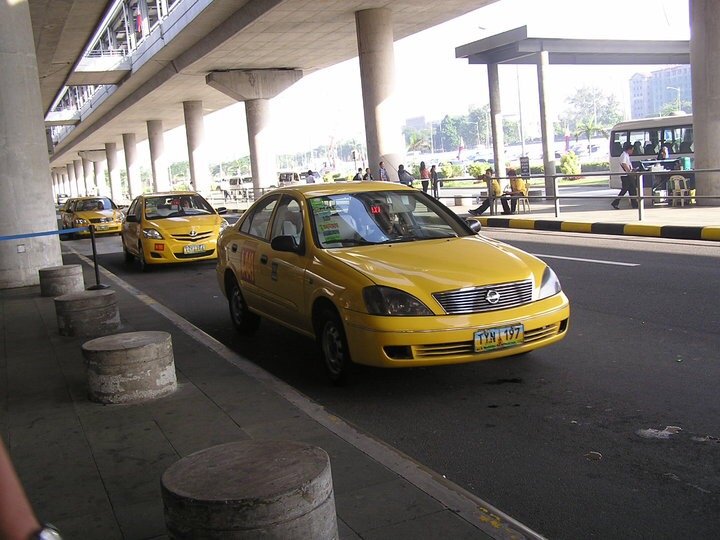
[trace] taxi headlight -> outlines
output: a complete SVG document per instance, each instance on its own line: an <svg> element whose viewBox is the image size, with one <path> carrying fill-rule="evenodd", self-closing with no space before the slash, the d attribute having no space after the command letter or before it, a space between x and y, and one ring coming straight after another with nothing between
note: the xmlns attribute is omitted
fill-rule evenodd
<svg viewBox="0 0 720 540"><path fill-rule="evenodd" d="M403 291L389 287L377 286L372 286L363 289L363 295L368 313L372 315L393 316L429 316L433 315L432 311L419 300L413 296Z"/></svg>
<svg viewBox="0 0 720 540"><path fill-rule="evenodd" d="M76 218L73 220L73 224L76 226L84 226L89 224L89 222L87 219L81 218Z"/></svg>
<svg viewBox="0 0 720 540"><path fill-rule="evenodd" d="M144 237L152 239L161 240L163 239L163 236L155 229L151 228L147 228L142 231Z"/></svg>
<svg viewBox="0 0 720 540"><path fill-rule="evenodd" d="M538 300L550 297L562 291L561 285L555 273L550 267L546 267L543 276L539 291Z"/></svg>

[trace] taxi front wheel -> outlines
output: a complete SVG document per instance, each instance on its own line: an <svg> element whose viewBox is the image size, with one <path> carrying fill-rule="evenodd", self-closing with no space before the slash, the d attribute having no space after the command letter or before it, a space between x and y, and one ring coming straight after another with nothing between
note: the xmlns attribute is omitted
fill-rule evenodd
<svg viewBox="0 0 720 540"><path fill-rule="evenodd" d="M332 383L339 385L347 382L352 365L347 340L341 320L337 313L329 308L325 308L319 317L318 333L317 338L326 372Z"/></svg>
<svg viewBox="0 0 720 540"><path fill-rule="evenodd" d="M255 333L259 327L260 317L249 310L245 302L237 282L233 280L229 290L228 299L230 315L233 325L238 332L244 335L250 335Z"/></svg>

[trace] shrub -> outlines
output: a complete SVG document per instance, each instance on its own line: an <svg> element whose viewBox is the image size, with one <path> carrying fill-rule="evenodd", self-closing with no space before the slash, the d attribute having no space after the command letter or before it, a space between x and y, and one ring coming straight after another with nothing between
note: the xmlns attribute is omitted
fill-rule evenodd
<svg viewBox="0 0 720 540"><path fill-rule="evenodd" d="M451 163L445 163L440 166L440 170L442 171L444 178L453 178L460 177L464 174L464 170L463 166L459 165L455 165Z"/></svg>
<svg viewBox="0 0 720 540"><path fill-rule="evenodd" d="M560 172L566 175L571 175L576 178L581 172L581 168L578 156L574 152L570 151L562 156L560 164Z"/></svg>
<svg viewBox="0 0 720 540"><path fill-rule="evenodd" d="M468 174L472 177L478 179L482 177L489 166L490 165L479 163L473 163L467 166L467 170Z"/></svg>
<svg viewBox="0 0 720 540"><path fill-rule="evenodd" d="M609 162L604 161L602 162L593 162L585 163L581 164L581 172L604 172L609 171Z"/></svg>

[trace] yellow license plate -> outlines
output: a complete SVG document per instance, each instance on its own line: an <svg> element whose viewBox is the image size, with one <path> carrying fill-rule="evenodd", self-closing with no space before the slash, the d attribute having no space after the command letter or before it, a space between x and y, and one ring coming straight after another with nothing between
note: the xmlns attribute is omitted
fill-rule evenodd
<svg viewBox="0 0 720 540"><path fill-rule="evenodd" d="M201 253L205 251L205 247L203 243L198 245L190 245L184 246L183 250L184 254L192 254Z"/></svg>
<svg viewBox="0 0 720 540"><path fill-rule="evenodd" d="M108 225L98 225L97 224L96 229L100 231L106 230L108 229Z"/></svg>
<svg viewBox="0 0 720 540"><path fill-rule="evenodd" d="M486 329L476 331L474 335L474 346L476 352L481 352L503 348L522 344L524 340L524 326L521 324L516 325Z"/></svg>

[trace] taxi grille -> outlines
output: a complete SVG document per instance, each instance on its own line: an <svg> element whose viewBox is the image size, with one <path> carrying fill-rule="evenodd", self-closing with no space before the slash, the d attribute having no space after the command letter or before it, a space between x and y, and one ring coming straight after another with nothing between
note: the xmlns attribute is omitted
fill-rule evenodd
<svg viewBox="0 0 720 540"><path fill-rule="evenodd" d="M194 242L203 241L209 239L212 235L212 231L200 231L193 235L188 233L178 234L174 234L170 236L175 239L179 241L188 242Z"/></svg>
<svg viewBox="0 0 720 540"><path fill-rule="evenodd" d="M174 256L178 259L190 259L209 256L213 254L215 251L214 249L210 249L202 252L189 254L181 253L174 253Z"/></svg>
<svg viewBox="0 0 720 540"><path fill-rule="evenodd" d="M107 223L112 222L115 220L113 218L107 217L103 217L101 218L91 218L89 221L92 223Z"/></svg>
<svg viewBox="0 0 720 540"><path fill-rule="evenodd" d="M478 313L512 308L526 304L532 301L532 294L533 284L532 280L524 280L524 281L500 284L432 294L447 314L461 314ZM499 300L495 303L490 303L487 298L490 292L496 292L499 296Z"/></svg>
<svg viewBox="0 0 720 540"><path fill-rule="evenodd" d="M413 359L428 359L475 354L473 339L467 341L426 345L416 345L412 347L412 355ZM555 336L557 334L562 332L561 323L556 323L539 328L525 331L523 344L528 344Z"/></svg>

